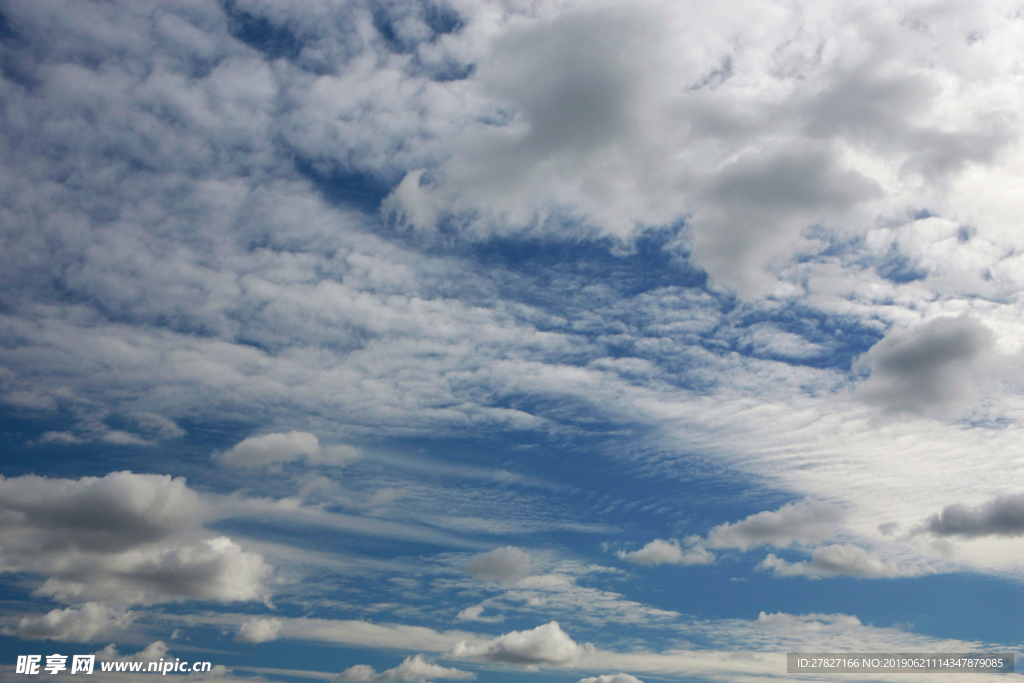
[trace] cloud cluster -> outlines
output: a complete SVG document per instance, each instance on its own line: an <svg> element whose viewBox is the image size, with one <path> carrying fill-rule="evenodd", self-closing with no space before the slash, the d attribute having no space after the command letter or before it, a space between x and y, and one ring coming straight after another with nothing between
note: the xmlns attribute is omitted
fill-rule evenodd
<svg viewBox="0 0 1024 683"><path fill-rule="evenodd" d="M624 673L618 673L613 675L609 674L602 675L595 677L589 677L581 679L578 683L642 683L644 682L632 675Z"/></svg>
<svg viewBox="0 0 1024 683"><path fill-rule="evenodd" d="M378 673L371 667L367 665L356 665L345 670L335 679L340 683L388 683L392 682L425 683L428 679L459 680L471 680L475 678L475 674L454 668L449 668L427 662L421 653L407 658L398 666Z"/></svg>
<svg viewBox="0 0 1024 683"><path fill-rule="evenodd" d="M23 617L14 629L6 629L5 633L29 640L44 639L78 642L88 642L94 640L100 635L115 629L124 629L134 620L134 613L114 609L105 605L93 602L87 602L77 607L59 608L37 617Z"/></svg>
<svg viewBox="0 0 1024 683"><path fill-rule="evenodd" d="M16 630L25 637L48 637L56 639L89 640L108 629L122 626L130 621L124 606L186 600L210 600L220 602L264 600L270 595L267 582L272 570L259 553L247 552L227 537L212 537L202 532L204 501L178 477L115 472L99 478L53 479L31 475L0 479L0 509L4 518L0 538L5 550L3 568L47 577L35 593L79 606L54 610L41 617L25 617Z"/></svg>

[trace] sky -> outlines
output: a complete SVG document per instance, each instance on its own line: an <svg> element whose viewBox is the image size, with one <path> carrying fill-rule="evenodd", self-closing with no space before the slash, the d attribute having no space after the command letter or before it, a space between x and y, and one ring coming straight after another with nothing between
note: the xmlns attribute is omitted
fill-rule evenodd
<svg viewBox="0 0 1024 683"><path fill-rule="evenodd" d="M786 652L1024 652L1024 398L1024 5L1018 0L734 0L184 0L4 1L0 13L0 680L25 680L12 666L19 655L96 654L97 659L211 661L196 681L615 683L834 680L786 674ZM931 681L928 674L848 674L848 681Z"/></svg>

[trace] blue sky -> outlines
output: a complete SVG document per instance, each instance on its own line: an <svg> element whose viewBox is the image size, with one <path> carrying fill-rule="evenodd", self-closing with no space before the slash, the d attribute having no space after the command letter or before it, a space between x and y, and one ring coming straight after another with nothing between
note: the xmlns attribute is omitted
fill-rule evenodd
<svg viewBox="0 0 1024 683"><path fill-rule="evenodd" d="M601 2L493 0L301 2L2 2L0 6L0 278L0 580L0 642L6 667L20 654L97 654L102 658L212 660L222 680L641 682L787 680L784 653L1020 651L1024 556L1022 302L1021 8L1010 2Z"/></svg>

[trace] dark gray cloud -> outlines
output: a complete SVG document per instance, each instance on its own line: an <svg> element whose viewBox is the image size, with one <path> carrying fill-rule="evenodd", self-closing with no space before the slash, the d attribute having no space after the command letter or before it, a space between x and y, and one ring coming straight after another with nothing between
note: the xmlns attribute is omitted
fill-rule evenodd
<svg viewBox="0 0 1024 683"><path fill-rule="evenodd" d="M951 414L977 397L979 386L988 378L995 355L993 336L986 326L969 316L963 315L956 317L942 317L909 329L895 329L860 358L858 364L871 369L871 376L860 387L859 394L863 399L893 411L923 414Z"/></svg>
<svg viewBox="0 0 1024 683"><path fill-rule="evenodd" d="M925 530L938 536L959 536L969 538L988 536L1024 536L1024 494L1000 495L978 506L971 507L960 504L949 505L927 519L924 525Z"/></svg>

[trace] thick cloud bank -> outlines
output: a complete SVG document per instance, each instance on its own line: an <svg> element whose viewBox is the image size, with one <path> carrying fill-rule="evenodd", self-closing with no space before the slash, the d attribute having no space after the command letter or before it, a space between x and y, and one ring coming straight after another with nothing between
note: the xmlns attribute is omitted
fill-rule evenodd
<svg viewBox="0 0 1024 683"><path fill-rule="evenodd" d="M101 478L55 479L33 476L0 479L0 509L5 515L0 537L5 549L4 569L47 576L37 593L68 603L103 601L118 605L145 604L184 600L211 600L220 602L264 600L269 594L266 582L272 570L259 554L245 551L227 537L210 537L201 530L203 502L181 478L116 471ZM35 626L24 627L60 629L70 621L97 623L101 608L83 605L81 611L52 612Z"/></svg>

